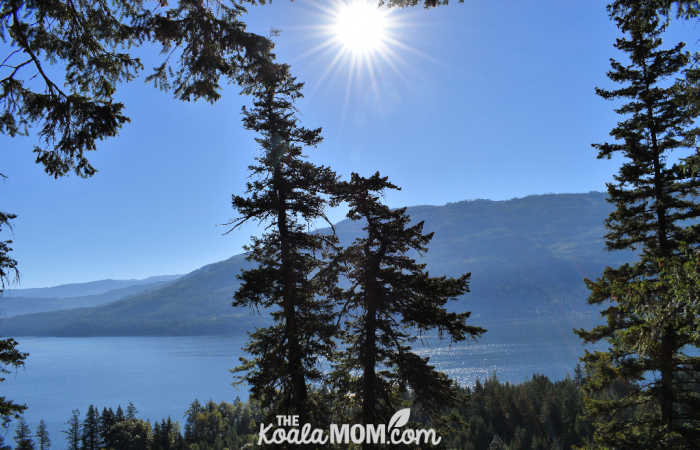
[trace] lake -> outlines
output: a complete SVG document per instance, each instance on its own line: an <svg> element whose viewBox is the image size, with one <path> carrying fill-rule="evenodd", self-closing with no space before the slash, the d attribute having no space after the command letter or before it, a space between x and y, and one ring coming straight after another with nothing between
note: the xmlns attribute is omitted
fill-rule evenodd
<svg viewBox="0 0 700 450"><path fill-rule="evenodd" d="M1 395L29 406L24 416L34 433L41 418L47 423L53 449L65 448L65 436L61 433L73 409L80 409L82 420L89 405L116 408L120 404L124 410L129 401L133 401L139 412L139 417L155 421L169 416L183 424L184 412L193 400L233 401L237 397L247 399L247 386L231 386L233 379L229 369L237 365L245 337L114 337L92 338L47 338L19 337L20 350L31 353L24 368L7 376L7 380L0 385ZM525 343L509 342L501 343L485 338L475 343L448 344L432 339L423 340L420 354L430 357L435 365L463 385L470 385L495 373L500 380L516 383L526 380L534 373L544 374L553 379L560 379L571 373L584 349L575 339L565 341ZM4 435L6 443L12 443L13 431L9 429Z"/></svg>

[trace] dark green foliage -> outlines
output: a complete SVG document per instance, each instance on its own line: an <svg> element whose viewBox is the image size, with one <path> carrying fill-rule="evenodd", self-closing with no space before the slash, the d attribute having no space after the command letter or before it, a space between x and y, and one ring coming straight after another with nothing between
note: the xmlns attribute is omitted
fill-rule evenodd
<svg viewBox="0 0 700 450"><path fill-rule="evenodd" d="M122 409L120 405L117 408L114 418L115 422L120 422L126 419L125 418L125 417Z"/></svg>
<svg viewBox="0 0 700 450"><path fill-rule="evenodd" d="M660 13L668 17L675 15L680 18L690 19L697 17L700 13L700 2L697 0L651 0L649 4ZM631 3L638 0L616 0L608 6L608 10L612 15L625 14L625 10L631 6Z"/></svg>
<svg viewBox="0 0 700 450"><path fill-rule="evenodd" d="M87 450L98 450L102 445L102 440L100 434L100 427L97 409L92 405L90 405L86 414L85 420L82 425L81 436L82 449Z"/></svg>
<svg viewBox="0 0 700 450"><path fill-rule="evenodd" d="M103 408L102 413L99 420L98 426L100 438L104 444L106 448L111 448L114 446L113 441L111 434L111 427L118 421L112 409L110 408Z"/></svg>
<svg viewBox="0 0 700 450"><path fill-rule="evenodd" d="M19 418L15 429L15 433L14 440L16 444L15 449L20 450L34 450L34 443L32 439L32 435L30 427L26 423L23 418Z"/></svg>
<svg viewBox="0 0 700 450"><path fill-rule="evenodd" d="M41 420L38 427L36 437L38 441L39 450L49 450L51 443L48 431L45 422Z"/></svg>
<svg viewBox="0 0 700 450"><path fill-rule="evenodd" d="M422 3L424 8L428 9L429 8L440 6L447 5L449 4L449 0L387 0L378 0L378 5L383 6L385 5L391 7L410 7L418 5ZM463 3L465 0L458 0L459 3Z"/></svg>
<svg viewBox="0 0 700 450"><path fill-rule="evenodd" d="M195 399L186 412L186 423L183 436L180 429L180 424L168 418L154 423L152 427L149 422L136 417L125 418L119 406L116 414L109 408L104 408L99 421L99 437L104 443L95 448L109 449L158 450L213 449L217 450L241 448L252 441L257 431L257 424L264 419L257 403L242 402L237 398L233 403L223 403L217 404L210 401L204 406ZM74 424L79 422L76 409L69 423ZM91 448L83 444L80 449ZM88 422L87 416L84 423Z"/></svg>
<svg viewBox="0 0 700 450"><path fill-rule="evenodd" d="M18 280L19 274L17 267L17 261L10 257L9 255L12 250L10 246L13 242L10 240L0 240L0 295L2 294L7 284L13 280ZM3 230L3 228L11 229L10 221L16 218L16 215L7 213L0 211L0 234ZM2 174L0 174L0 178L4 178Z"/></svg>
<svg viewBox="0 0 700 450"><path fill-rule="evenodd" d="M458 389L453 407L442 411L441 415L432 415L428 423L436 425L443 440L440 447L450 449L488 449L492 445L504 444L509 449L567 449L586 444L592 434L592 426L583 416L583 393L572 379L553 382L541 375L534 375L531 380L518 385L502 384L492 377L482 383L478 381L472 389Z"/></svg>
<svg viewBox="0 0 700 450"><path fill-rule="evenodd" d="M126 415L126 419L135 419L138 413L137 409L134 404L130 401L127 406Z"/></svg>
<svg viewBox="0 0 700 450"><path fill-rule="evenodd" d="M79 415L80 415L79 410L74 409L70 418L66 423L67 429L62 432L66 435L67 446L68 450L79 450L80 448L81 429Z"/></svg>
<svg viewBox="0 0 700 450"><path fill-rule="evenodd" d="M17 348L18 343L12 338L0 339L0 383L5 380L4 375L8 374L11 369L16 369L24 365L24 361L29 354L20 352ZM12 249L9 245L13 242L10 240L0 240L0 299L7 283L11 282L13 275L15 279L18 277L17 264L16 260L9 256ZM10 419L13 417L17 418L21 412L25 410L26 406L15 403L7 399L3 396L0 396L0 418L2 421L2 427L6 427ZM0 211L0 234L3 230L3 227L10 228L10 222L15 216L11 214L4 213Z"/></svg>
<svg viewBox="0 0 700 450"><path fill-rule="evenodd" d="M620 153L626 159L613 183L608 184L608 195L617 208L607 220L607 248L614 249L640 249L639 261L616 268L607 268L601 278L594 282L587 280L591 304L610 305L602 312L608 322L589 331L576 330L586 342L608 341L609 351L587 353L584 359L592 375L587 385L587 411L596 421L596 442L600 445L627 448L688 448L700 446L700 428L696 417L688 411L697 411L700 359L687 351L698 345L697 330L700 318L696 308L687 306L688 297L679 292L678 268L697 263L695 251L700 243L700 206L697 202L700 183L700 150L695 146L700 129L694 125L700 111L697 94L698 67L690 65L691 57L680 44L662 50L662 35L667 26L659 14L660 2L652 0L618 1L610 6L611 16L624 35L616 40L615 47L628 55L628 65L612 59L609 78L623 86L615 90L596 89L602 98L628 101L615 110L624 118L610 133L616 142L594 145L601 159ZM620 380L630 386L620 398L608 398L609 388Z"/></svg>
<svg viewBox="0 0 700 450"><path fill-rule="evenodd" d="M332 236L310 233L309 228L312 222L323 218L326 203L322 194L337 178L329 168L315 165L305 160L303 148L321 143L321 130L303 128L298 125L294 107L295 101L302 97L302 85L289 72L289 66L270 62L261 68L260 72L246 80L244 91L254 97L252 109L243 108L244 127L260 134L256 141L262 150L254 165L250 166L251 180L247 183L247 197L234 195L232 203L239 216L231 222L233 229L250 219L265 224L266 232L260 237L253 237L247 258L258 263L257 267L242 272L239 276L241 284L235 295L234 306L269 309L273 324L250 333L250 342L245 349L254 358L242 359L235 371L243 374L237 379L250 383L252 396L278 411L285 411L302 415L311 410L307 402L307 384L321 380L319 357L329 357L333 344L331 339L334 333L331 304L322 296L328 285L318 275L323 273L323 252L333 241Z"/></svg>
<svg viewBox="0 0 700 450"><path fill-rule="evenodd" d="M263 420L261 412L255 403L244 403L237 399L233 404L223 402L219 404L209 401L205 406L195 400L187 411L184 440L192 448L222 450L226 448L242 448L253 440L253 435L257 432L256 423Z"/></svg>
<svg viewBox="0 0 700 450"><path fill-rule="evenodd" d="M553 382L541 375L534 375L531 380L517 385L503 384L493 377L470 388L456 388L453 393L455 401L436 410L429 411L419 404L411 393L395 396L401 407L411 407L411 420L417 428L426 427L435 428L442 441L438 448L468 450L472 449L487 450L491 444L500 442L511 450L539 449L543 450L576 448L589 445L592 438L592 425L583 415L583 391L574 380L569 379ZM233 403L193 402L185 413L186 422L183 435L178 424L169 419L154 423L152 429L147 429L148 423L137 418L115 426L115 430L121 437L121 446L105 445L106 448L138 448L142 450L186 449L195 450L217 450L246 448L250 443L255 449L261 424L267 424L269 416L257 401L242 402L237 399ZM345 408L352 408L350 399L325 394L312 388L309 394L323 411L339 411ZM622 395L627 386L614 386L610 394L614 396ZM333 416L328 421L341 422L345 417Z"/></svg>
<svg viewBox="0 0 700 450"><path fill-rule="evenodd" d="M80 176L90 176L96 172L84 153L96 149L97 141L114 135L128 119L123 113L124 105L114 100L118 84L132 80L143 68L141 61L130 50L147 42L155 43L168 55L148 78L161 88L171 89L179 99L188 101L202 98L211 102L220 98L220 78L235 79L243 69L254 64L259 54L267 51L272 44L265 38L248 32L238 17L246 11L237 2L229 6L223 3L210 7L208 3L190 0L147 2L136 0L99 1L81 0L58 2L10 0L2 3L0 10L0 36L11 48L4 59L0 83L0 133L11 135L26 133L28 127L38 125L42 144L34 149L37 162L43 164L48 174L58 178L72 170ZM55 64L63 68L58 76L50 68Z"/></svg>
<svg viewBox="0 0 700 450"><path fill-rule="evenodd" d="M127 419L113 425L111 431L114 448L122 450L141 450L150 448L153 441L153 436L151 427L149 422L139 419Z"/></svg>
<svg viewBox="0 0 700 450"><path fill-rule="evenodd" d="M179 424L168 418L167 420L163 419L160 423L156 422L153 426L153 437L152 450L173 450L183 448L185 445L179 429ZM233 446L229 448L241 448L237 446Z"/></svg>
<svg viewBox="0 0 700 450"><path fill-rule="evenodd" d="M417 403L437 409L447 404L454 396L454 386L450 380L428 363L428 358L421 357L411 351L414 333L437 329L440 335L446 334L454 341L462 341L468 336L475 337L483 333L484 329L466 325L469 312L457 313L448 312L444 307L447 301L468 292L469 273L456 278L430 277L423 264L417 263L410 252L425 253L434 233L423 233L423 222L411 225L405 208L393 210L379 202L384 190L397 188L377 173L368 179L353 173L350 181L336 184L336 199L347 203L349 207L348 218L363 222L365 235L357 239L341 253L339 260L345 268L341 271L351 287L335 294L342 300L342 315L341 323L345 344L343 352L335 361L336 393L341 396L355 395L362 409L362 423L371 424L385 422L397 408L391 398L391 391L408 387L413 391ZM359 370L359 376L352 375Z"/></svg>
<svg viewBox="0 0 700 450"><path fill-rule="evenodd" d="M16 369L24 365L24 361L29 354L23 353L17 349L18 343L13 338L0 339L0 383L5 380L4 375L10 373L10 369ZM2 421L2 427L6 427L11 418L18 418L21 413L26 409L26 406L18 404L0 395L0 417Z"/></svg>

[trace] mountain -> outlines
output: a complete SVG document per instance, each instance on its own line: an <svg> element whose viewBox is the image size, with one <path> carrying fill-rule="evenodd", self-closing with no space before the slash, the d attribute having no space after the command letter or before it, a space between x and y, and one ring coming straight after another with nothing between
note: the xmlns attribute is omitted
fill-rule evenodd
<svg viewBox="0 0 700 450"><path fill-rule="evenodd" d="M150 277L142 280L103 280L95 282L59 286L52 288L29 289L15 290L12 297L0 296L0 317L8 318L19 315L42 312L64 310L85 307L91 307L103 305L133 295L161 288L181 276L172 275ZM102 286L99 291L111 285L126 285L122 287L95 294L70 297L51 297L47 295L52 292L59 293L63 292L84 293L98 291L98 286ZM36 295L35 297L24 295ZM62 289L69 286L69 289ZM85 289L81 290L84 285Z"/></svg>
<svg viewBox="0 0 700 450"><path fill-rule="evenodd" d="M118 280L108 279L82 283L74 283L44 288L12 289L8 289L3 292L3 297L46 298L50 298L55 299L60 298L79 297L104 294L110 291L138 286L152 285L158 283L162 283L174 280L182 275L162 275L139 279Z"/></svg>
<svg viewBox="0 0 700 450"><path fill-rule="evenodd" d="M608 252L603 248L604 220L612 210L603 193L593 192L585 194L555 194L532 196L504 201L476 200L453 203L442 206L418 206L407 208L413 221L425 221L425 231L436 232L429 252L419 258L428 265L432 275L472 273L471 292L451 305L451 310L472 311L472 322L517 338L540 333L543 338L551 337L552 329L560 329L569 336L572 326L587 326L598 318L597 311L584 302L587 295L583 277L597 277L606 265L620 264L634 256L628 252ZM0 329L6 335L94 336L99 335L202 335L243 333L267 320L266 314L231 307L232 296L238 285L235 275L250 264L242 254L226 260L205 266L158 289L133 295L103 306L20 316L0 321ZM362 224L345 220L335 225L336 231L342 242L349 242L362 232Z"/></svg>

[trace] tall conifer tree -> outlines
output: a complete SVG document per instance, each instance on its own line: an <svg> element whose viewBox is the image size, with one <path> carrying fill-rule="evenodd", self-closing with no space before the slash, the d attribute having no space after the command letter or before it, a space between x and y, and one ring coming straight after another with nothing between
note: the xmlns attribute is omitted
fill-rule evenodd
<svg viewBox="0 0 700 450"><path fill-rule="evenodd" d="M89 405L85 419L82 425L81 441L83 450L97 450L102 447L103 443L100 436L98 410L93 405Z"/></svg>
<svg viewBox="0 0 700 450"><path fill-rule="evenodd" d="M688 412L698 409L697 384L700 380L700 359L686 352L690 346L698 346L698 316L683 302L679 302L665 267L682 265L700 244L698 189L700 185L700 153L696 145L699 129L694 125L699 113L697 93L698 68L689 65L691 55L684 51L683 42L663 50L661 37L668 24L659 14L659 2L654 0L629 1L623 0L610 5L609 12L624 36L616 40L615 47L627 54L628 62L611 61L610 79L624 86L614 90L597 89L597 94L606 99L627 101L615 110L624 117L610 133L616 142L594 145L600 159L619 154L626 158L614 182L608 184L609 199L617 207L607 220L606 244L609 249L639 249L639 261L616 268L607 268L600 280L587 282L591 292L588 303L606 305L603 313L607 323L588 331L576 330L586 342L608 341L610 350L586 353L584 360L593 373L586 387L588 392L587 411L595 419L597 444L619 448L689 448L700 445L698 419ZM632 387L619 398L608 399L607 394L619 379Z"/></svg>
<svg viewBox="0 0 700 450"><path fill-rule="evenodd" d="M39 450L49 450L51 442L46 424L42 419L39 424L36 437L37 437L39 448Z"/></svg>
<svg viewBox="0 0 700 450"><path fill-rule="evenodd" d="M70 450L79 450L80 448L81 429L79 416L80 414L78 409L72 411L71 417L66 423L68 428L62 432L66 435L67 447Z"/></svg>
<svg viewBox="0 0 700 450"><path fill-rule="evenodd" d="M480 335L485 329L465 324L470 313L452 313L445 309L446 302L468 292L469 273L456 278L431 277L423 265L415 261L413 252L424 253L434 233L423 233L423 222L411 225L405 208L391 210L379 200L385 189L399 189L377 173L367 179L353 173L350 181L337 184L336 196L349 204L348 218L365 222L365 236L357 239L343 253L341 260L348 266L345 274L350 284L342 296L346 302L343 308L346 345L336 372L341 391L358 395L362 408L362 422L366 424L381 423L389 418L397 405L392 405L391 394L408 385L414 392L417 401L425 406L444 406L454 395L453 384L445 375L435 370L428 360L410 351L415 332L437 329L440 335L446 334L455 342ZM352 376L359 370L359 378Z"/></svg>
<svg viewBox="0 0 700 450"><path fill-rule="evenodd" d="M303 147L316 147L321 141L321 129L308 129L298 125L294 104L302 96L300 83L289 73L289 66L271 62L247 80L245 92L254 97L253 108L243 108L244 127L260 134L256 141L260 146L261 154L250 168L252 178L247 187L247 196L233 196L232 203L239 216L230 223L234 229L246 221L254 220L266 226L264 235L254 238L248 249L248 259L257 262L258 266L239 275L242 283L235 295L234 306L264 307L270 310L275 324L254 331L246 349L254 358L242 360L242 365L236 369L251 386L251 393L267 406L304 416L308 409L308 383L320 380L322 374L318 365L318 358L329 355L335 330L330 319L333 313L331 306L322 294L327 287L315 276L324 265L323 250L334 241L332 236L309 233L309 226L313 221L324 218L325 192L336 180L336 175L329 168L315 165L305 160Z"/></svg>
<svg viewBox="0 0 700 450"><path fill-rule="evenodd" d="M20 450L34 450L34 444L32 438L31 428L27 425L23 418L20 418L15 429L15 434L14 439L16 443L15 449Z"/></svg>

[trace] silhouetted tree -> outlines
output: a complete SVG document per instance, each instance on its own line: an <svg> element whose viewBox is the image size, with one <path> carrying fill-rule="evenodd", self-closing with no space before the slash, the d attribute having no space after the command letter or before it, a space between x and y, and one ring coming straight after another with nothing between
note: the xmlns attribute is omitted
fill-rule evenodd
<svg viewBox="0 0 700 450"><path fill-rule="evenodd" d="M12 338L0 339L0 383L5 380L4 375L8 374L11 369L16 369L23 366L28 354L19 351L17 348L18 343ZM12 250L10 246L12 240L0 240L0 298L5 288L9 282L18 277L17 262L9 255ZM26 406L18 404L0 395L0 417L4 427L13 417L18 418L21 413L26 409ZM6 228L10 228L10 221L16 217L11 214L4 213L0 211L0 233Z"/></svg>
<svg viewBox="0 0 700 450"><path fill-rule="evenodd" d="M99 420L97 411L93 405L89 405L85 419L82 425L81 441L83 450L98 450L102 445L102 441L100 437Z"/></svg>
<svg viewBox="0 0 700 450"><path fill-rule="evenodd" d="M611 60L610 79L624 85L616 90L596 89L603 98L629 100L615 110L625 118L610 132L617 142L594 145L601 159L618 153L626 159L613 183L607 184L609 199L617 207L607 220L606 244L609 249L640 249L640 260L635 263L607 269L598 281L586 281L591 291L589 304L611 303L602 313L608 322L589 331L576 330L586 342L608 341L609 351L588 352L584 359L592 375L587 381L587 410L596 423L596 440L599 445L629 448L676 448L700 445L697 422L691 422L679 412L697 404L697 395L690 392L697 387L700 360L687 352L688 346L697 346L698 315L674 300L673 285L664 273L665 267L685 258L684 245L696 249L700 241L700 225L692 222L700 215L700 206L697 201L700 182L700 151L695 147L699 130L694 123L700 112L696 88L687 80L698 80L699 68L689 66L690 58L682 43L662 50L662 35L667 26L658 13L658 2L653 0L618 1L610 7L611 15L624 35L616 40L615 47L628 55L629 64ZM607 393L618 380L623 380L632 387L620 398L607 398ZM682 148L692 149L689 156L675 155Z"/></svg>
<svg viewBox="0 0 700 450"><path fill-rule="evenodd" d="M37 437L39 446L39 450L48 450L51 444L49 435L47 427L44 421L42 419L39 424L36 437Z"/></svg>
<svg viewBox="0 0 700 450"><path fill-rule="evenodd" d="M124 105L114 100L119 84L134 78L144 69L134 47L155 43L167 56L147 79L162 88L170 90L181 100L203 99L212 102L220 98L221 78L232 80L254 63L259 54L273 46L265 37L248 32L240 17L246 11L240 4L210 3L187 0L148 2L125 0L110 2L79 0L59 2L7 0L0 5L0 30L2 40L10 44L0 72L0 133L12 136L26 132L27 128L38 124L43 145L35 147L36 160L43 165L48 174L57 177L72 171L81 176L91 176L95 171L84 152L94 150L99 140L116 135L119 128L129 120L123 113Z"/></svg>
<svg viewBox="0 0 700 450"><path fill-rule="evenodd" d="M113 445L110 432L111 428L117 421L114 413L112 409L104 407L102 411L99 421L99 429L100 437L106 448L112 448Z"/></svg>
<svg viewBox="0 0 700 450"><path fill-rule="evenodd" d="M79 450L80 446L81 431L80 427L79 410L73 410L70 418L67 422L68 428L62 432L66 434L67 446L68 450Z"/></svg>
<svg viewBox="0 0 700 450"><path fill-rule="evenodd" d="M179 429L179 424L168 418L167 421L162 419L161 423L156 422L153 427L153 439L152 450L168 450L180 448L182 438Z"/></svg>
<svg viewBox="0 0 700 450"><path fill-rule="evenodd" d="M19 417L15 430L14 440L16 444L16 450L34 450L34 444L32 438L31 428L27 425L23 418Z"/></svg>
<svg viewBox="0 0 700 450"><path fill-rule="evenodd" d="M362 409L362 421L367 424L380 423L388 418L395 407L391 401L391 390L397 386L409 386L415 394L415 401L436 410L446 406L454 396L454 386L447 376L437 371L422 357L410 350L415 333L434 329L456 341L478 336L486 330L482 328L466 325L470 313L450 313L445 308L446 302L468 292L469 273L456 278L431 277L425 269L425 265L415 262L414 252L425 253L434 233L423 233L423 222L411 225L405 208L393 210L379 200L385 189L399 189L377 173L367 179L353 173L349 182L339 183L336 188L336 197L349 205L348 219L363 221L366 235L355 240L351 246L345 249L341 258L348 268L344 273L351 286L342 294L345 298L343 326L346 345L337 368L341 379L347 380L340 393L358 394ZM355 380L352 374L360 370L359 380Z"/></svg>
<svg viewBox="0 0 700 450"><path fill-rule="evenodd" d="M132 401L130 401L127 406L126 415L126 419L135 419L137 415L138 412L136 407L135 406Z"/></svg>
<svg viewBox="0 0 700 450"><path fill-rule="evenodd" d="M125 417L122 409L120 405L118 405L117 410L115 414L114 420L117 422L120 422L125 420Z"/></svg>
<svg viewBox="0 0 700 450"><path fill-rule="evenodd" d="M232 230L250 219L266 225L266 232L260 237L254 237L251 245L247 247L247 258L258 263L256 268L244 271L239 276L242 282L235 296L234 306L264 307L270 311L275 324L252 332L246 350L253 358L241 358L242 364L234 370L241 373L239 380L249 382L253 396L280 411L303 415L309 410L307 403L307 382L320 381L319 359L329 355L333 345L331 338L335 332L332 307L322 294L327 287L313 276L325 265L321 254L333 241L332 236L309 233L308 228L313 221L324 218L324 190L337 179L330 169L307 162L302 152L304 146L315 146L321 142L321 129L309 129L298 126L294 106L295 101L302 97L302 85L290 73L287 65L269 63L255 76L248 79L245 91L254 97L253 108L243 108L244 128L257 132L262 153L250 167L251 179L247 186L247 196L233 196L233 206L239 216L230 223Z"/></svg>
<svg viewBox="0 0 700 450"><path fill-rule="evenodd" d="M18 344L13 338L8 338L4 339L0 339L0 382L3 382L5 379L4 375L10 373L10 369L16 369L24 365L24 361L29 354L20 352L17 348ZM21 413L27 408L26 405L20 405L0 395L0 416L2 419L2 426L6 426L9 421L13 418L18 418Z"/></svg>

